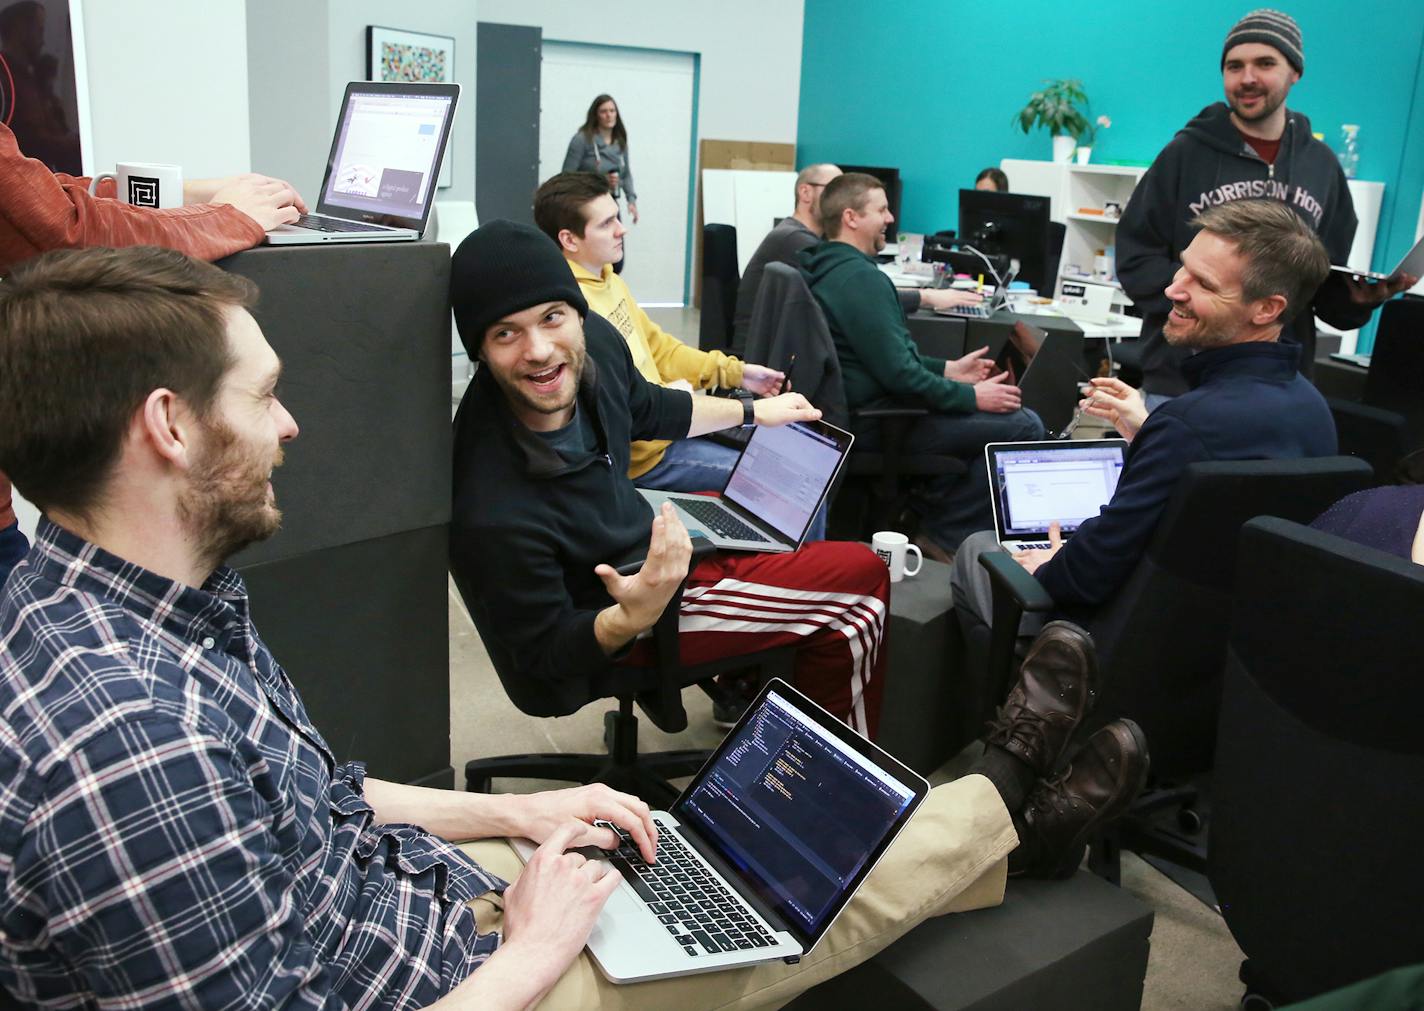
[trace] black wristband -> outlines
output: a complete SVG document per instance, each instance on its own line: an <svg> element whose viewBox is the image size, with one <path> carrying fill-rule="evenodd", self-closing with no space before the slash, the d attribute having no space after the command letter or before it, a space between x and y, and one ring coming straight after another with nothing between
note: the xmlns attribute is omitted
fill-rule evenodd
<svg viewBox="0 0 1424 1011"><path fill-rule="evenodd" d="M752 398L745 398L741 400L743 408L743 419L740 427L744 429L755 427L754 402Z"/></svg>

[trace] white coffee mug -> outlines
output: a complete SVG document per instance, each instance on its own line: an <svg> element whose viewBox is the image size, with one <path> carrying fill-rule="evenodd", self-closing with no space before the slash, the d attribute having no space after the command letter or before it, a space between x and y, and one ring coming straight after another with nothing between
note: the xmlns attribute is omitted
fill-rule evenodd
<svg viewBox="0 0 1424 1011"><path fill-rule="evenodd" d="M116 196L120 201L137 206L152 208L175 208L183 206L183 182L181 166L157 163L116 163L115 172L95 176L91 182L90 193L97 194L99 183L105 179L114 179L116 184Z"/></svg>
<svg viewBox="0 0 1424 1011"><path fill-rule="evenodd" d="M906 535L891 531L882 531L874 534L871 543L873 550L889 568L891 583L900 582L907 576L916 576L922 568L923 558L920 548L910 542ZM906 569L906 552L912 552L916 563L914 569Z"/></svg>

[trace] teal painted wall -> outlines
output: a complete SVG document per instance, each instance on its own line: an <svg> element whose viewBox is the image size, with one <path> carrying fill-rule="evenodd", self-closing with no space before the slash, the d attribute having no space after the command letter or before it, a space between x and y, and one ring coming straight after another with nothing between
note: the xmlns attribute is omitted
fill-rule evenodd
<svg viewBox="0 0 1424 1011"><path fill-rule="evenodd" d="M1010 5L923 0L876 4L849 0L806 0L797 145L799 163L834 161L899 166L904 184L902 217L907 230L928 231L957 225L957 189L971 185L978 170L1007 158L1049 159L1051 140L1041 130L1025 137L1009 121L1044 78L1077 77L1087 86L1092 117L1106 113L1114 122L1095 143L1094 160L1148 163L1183 124L1207 104L1221 99L1220 55L1225 33L1255 3L1206 0L1187 6L1107 0L1081 5L1025 0ZM1306 114L1333 147L1343 122L1360 123L1361 177L1387 184L1375 253L1375 267L1392 266L1412 243L1424 189L1424 4L1382 0L1294 0L1280 5L1300 22L1305 42L1305 75L1292 90L1287 106Z"/></svg>

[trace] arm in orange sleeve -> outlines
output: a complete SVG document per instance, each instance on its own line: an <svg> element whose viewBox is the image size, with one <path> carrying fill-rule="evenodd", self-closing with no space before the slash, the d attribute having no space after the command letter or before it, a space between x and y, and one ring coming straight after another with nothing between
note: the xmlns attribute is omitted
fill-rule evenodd
<svg viewBox="0 0 1424 1011"><path fill-rule="evenodd" d="M207 260L217 259L260 243L264 233L259 223L230 205L206 204L159 210L140 208L88 192L88 179L55 174L38 161L24 157L9 129L0 125L0 275L7 273L15 264L49 250L93 246L159 245ZM104 182L103 190L112 195L112 183Z"/></svg>

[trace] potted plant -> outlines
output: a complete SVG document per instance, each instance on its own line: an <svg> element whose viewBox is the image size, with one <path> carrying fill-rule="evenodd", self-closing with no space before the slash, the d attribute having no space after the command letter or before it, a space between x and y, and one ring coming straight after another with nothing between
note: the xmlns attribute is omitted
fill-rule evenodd
<svg viewBox="0 0 1424 1011"><path fill-rule="evenodd" d="M1067 161L1071 159L1076 137L1089 128L1088 119L1078 106L1087 104L1087 96L1079 79L1045 80L1043 89L1032 94L1024 108L1011 119L1027 136L1034 126L1048 129L1053 136L1054 161Z"/></svg>
<svg viewBox="0 0 1424 1011"><path fill-rule="evenodd" d="M1086 126L1084 131L1078 136L1078 145L1076 151L1076 163L1085 165L1089 163L1096 135L1100 131L1112 127L1111 119L1105 115L1099 115L1096 120Z"/></svg>

